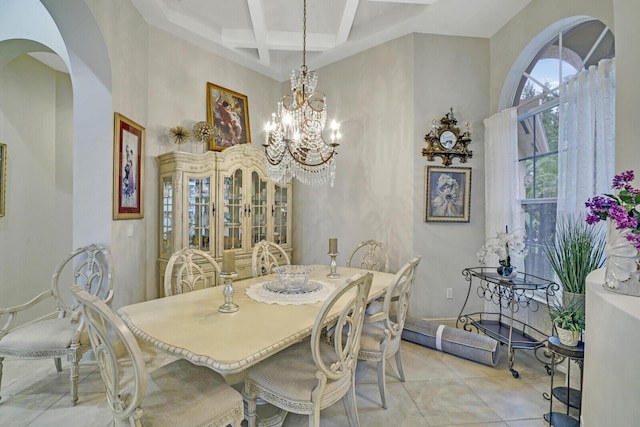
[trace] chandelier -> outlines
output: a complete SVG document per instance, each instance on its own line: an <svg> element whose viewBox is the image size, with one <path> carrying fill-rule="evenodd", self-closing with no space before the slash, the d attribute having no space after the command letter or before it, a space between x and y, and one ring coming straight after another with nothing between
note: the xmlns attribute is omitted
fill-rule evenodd
<svg viewBox="0 0 640 427"><path fill-rule="evenodd" d="M284 95L277 104L277 109L265 126L265 143L266 165L269 178L278 183L289 183L293 177L306 185L317 186L330 181L332 187L334 182L338 141L341 137L338 124L334 119L331 124L330 142L325 141L323 134L327 118L325 94L315 90L318 78L316 73L307 69L306 62L306 0L304 2L302 65L299 71L292 70L290 77L292 95Z"/></svg>

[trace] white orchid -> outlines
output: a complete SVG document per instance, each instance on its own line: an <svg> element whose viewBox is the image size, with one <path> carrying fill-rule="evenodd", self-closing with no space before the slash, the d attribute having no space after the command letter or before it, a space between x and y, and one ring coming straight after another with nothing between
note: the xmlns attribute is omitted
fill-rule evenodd
<svg viewBox="0 0 640 427"><path fill-rule="evenodd" d="M509 232L507 227L506 232L498 232L496 237L488 239L485 244L480 249L477 254L478 261L482 264L487 264L492 254L496 254L501 265L506 266L510 265L510 256L515 255L526 255L525 238L524 230L521 229Z"/></svg>

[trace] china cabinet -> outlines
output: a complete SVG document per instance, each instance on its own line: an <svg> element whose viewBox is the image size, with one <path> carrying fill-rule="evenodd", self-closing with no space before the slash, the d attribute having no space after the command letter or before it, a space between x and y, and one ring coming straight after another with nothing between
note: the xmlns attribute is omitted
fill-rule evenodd
<svg viewBox="0 0 640 427"><path fill-rule="evenodd" d="M187 246L206 251L221 264L223 251L230 250L235 252L237 279L251 277L251 256L254 244L264 239L276 242L291 256L291 227L292 189L291 184L277 184L267 178L263 152L249 144L241 144L219 152L210 151L200 154L181 152L170 152L159 156L161 203L159 270L160 289L163 290L164 272L168 260L173 252ZM219 279L211 272L209 279L214 286Z"/></svg>

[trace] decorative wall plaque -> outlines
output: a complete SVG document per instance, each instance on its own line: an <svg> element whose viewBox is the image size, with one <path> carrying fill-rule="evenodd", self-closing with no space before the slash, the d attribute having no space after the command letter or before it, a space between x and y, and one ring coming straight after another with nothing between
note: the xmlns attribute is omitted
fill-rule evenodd
<svg viewBox="0 0 640 427"><path fill-rule="evenodd" d="M452 159L458 157L461 163L466 163L468 158L472 158L472 151L468 150L468 144L471 142L470 133L471 122L465 122L465 130L463 133L457 126L457 121L454 116L452 107L449 112L438 122L435 118L432 122L432 130L425 136L426 146L422 151L422 155L427 157L427 161L434 161L434 157L441 157L444 166L448 166L452 164Z"/></svg>

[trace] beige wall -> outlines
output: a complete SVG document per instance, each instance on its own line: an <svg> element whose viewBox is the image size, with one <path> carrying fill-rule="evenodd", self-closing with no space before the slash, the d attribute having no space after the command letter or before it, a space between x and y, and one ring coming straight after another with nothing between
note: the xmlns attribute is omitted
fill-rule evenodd
<svg viewBox="0 0 640 427"><path fill-rule="evenodd" d="M334 186L310 187L294 184L294 257L298 263L328 263L328 238L338 237L338 265L344 266L353 247L362 240L376 239L384 242L390 251L392 271L397 270L412 254L412 239L411 228L413 197L413 140L412 37L405 37L392 41L319 70L318 88L326 93L329 117L336 117L341 123L342 140L340 145Z"/></svg>
<svg viewBox="0 0 640 427"><path fill-rule="evenodd" d="M51 69L27 55L22 55L0 69L0 142L7 144L6 214L0 220L0 300L3 307L24 303L49 287L51 276L56 265L61 259L56 255L68 253L71 247L72 209L71 199L73 188L70 164L72 156L72 113L71 87L68 75ZM43 309L27 318L19 318L20 323L47 312Z"/></svg>
<svg viewBox="0 0 640 427"><path fill-rule="evenodd" d="M638 83L638 76L640 68L640 27L637 22L640 15L640 2L625 0L612 0L615 8L616 50L616 83L617 87L616 96L616 171L622 171L631 169L636 171L636 183L640 182L640 170L638 166L640 162L640 143L637 136L638 114L638 101L640 97L640 87Z"/></svg>
<svg viewBox="0 0 640 427"><path fill-rule="evenodd" d="M416 121L414 131L414 146L410 154L414 157L414 218L413 231L415 252L422 254L424 258L417 277L417 282L412 302L412 314L417 317L440 318L452 318L457 316L463 304L468 285L461 273L464 268L478 266L476 253L484 241L484 128L482 120L489 115L488 104L490 67L489 60L489 43L487 39L426 35L415 35L414 62L414 116ZM424 222L425 210L425 167L430 166L442 166L440 159L430 163L420 154L425 145L424 135L431 129L431 120L443 117L451 107L462 129L466 121L472 122L470 147L474 154L465 165L455 159L451 167L472 167L470 223L448 223ZM482 299L473 298L465 309L475 311L482 306ZM446 299L446 288L453 288L453 299Z"/></svg>

